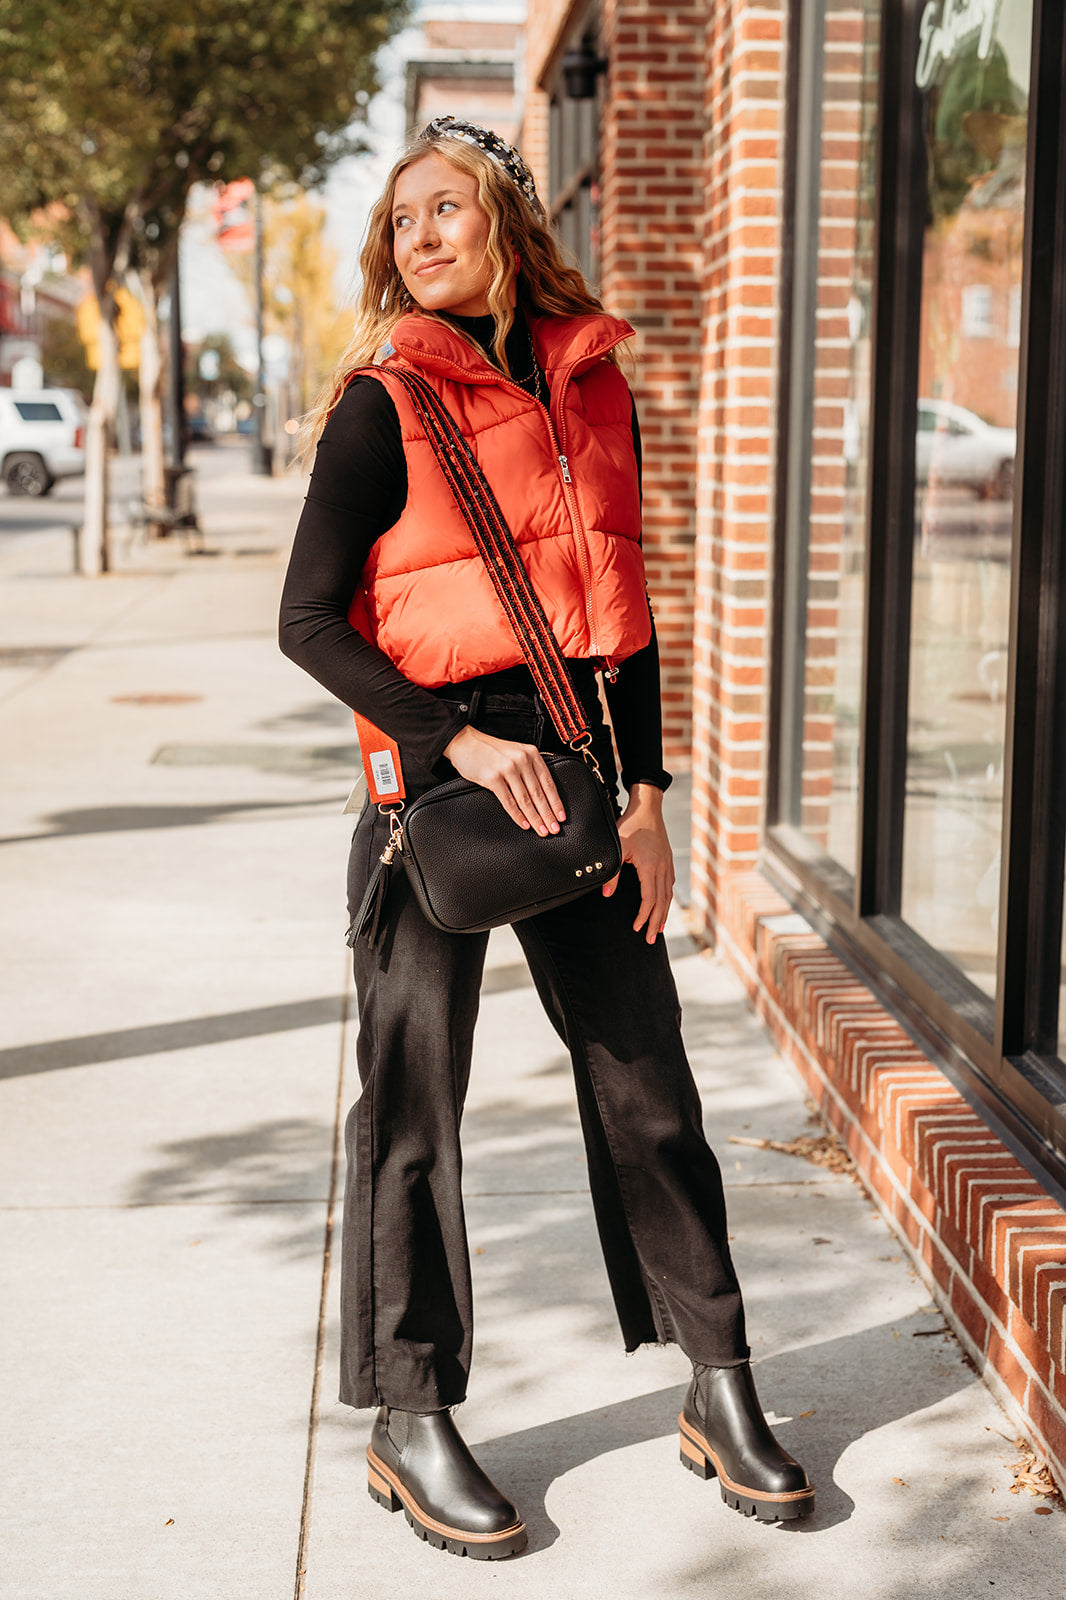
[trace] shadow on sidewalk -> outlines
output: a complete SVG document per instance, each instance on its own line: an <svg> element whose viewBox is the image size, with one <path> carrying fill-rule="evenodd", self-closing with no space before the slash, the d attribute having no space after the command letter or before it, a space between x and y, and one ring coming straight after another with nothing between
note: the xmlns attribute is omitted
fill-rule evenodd
<svg viewBox="0 0 1066 1600"><path fill-rule="evenodd" d="M928 1319L916 1314L891 1326L884 1324L765 1359L756 1366L759 1395L783 1446L804 1462L816 1489L816 1510L810 1517L765 1527L766 1538L817 1533L848 1521L857 1509L854 1499L835 1479L836 1468L849 1447L890 1424L929 1410L978 1383L952 1343L945 1360L915 1362L908 1335L925 1332ZM610 1453L659 1440L675 1439L686 1386L674 1385L476 1443L475 1455L486 1471L521 1506L529 1531L529 1557L550 1548L561 1534L545 1503L555 1482ZM774 1405L783 1393L815 1392L823 1396L815 1421L802 1422ZM947 1510L916 1498L914 1543L927 1544L938 1515L949 1526ZM711 1548L713 1518L737 1516L721 1503L718 1483L706 1482L709 1547L719 1577L723 1550ZM325 1419L328 1426L349 1427L348 1413L340 1407ZM355 1472L362 1473L362 1430L353 1452ZM972 1485L955 1482L953 1496L964 1501ZM641 1466L635 1464L634 1499L642 1493ZM678 1489L686 1488L678 1462ZM658 1466L652 1478L661 1493ZM879 1600L887 1600L888 1591L878 1588Z"/></svg>
<svg viewBox="0 0 1066 1600"><path fill-rule="evenodd" d="M268 812L273 814L305 810L311 807L338 807L343 801L344 796L332 795L291 801L257 801L184 805L144 805L93 807L47 813L41 819L48 830L28 834L0 837L0 846L49 840L62 837L207 825L234 816L246 816Z"/></svg>
<svg viewBox="0 0 1066 1600"><path fill-rule="evenodd" d="M953 1349L950 1361L915 1363L902 1339L927 1324L927 1317L915 1315L890 1327L883 1325L765 1359L755 1368L761 1402L772 1413L776 1391L785 1386L790 1393L825 1390L827 1376L839 1375L839 1407L819 1407L818 1421L798 1430L793 1419L775 1421L774 1430L783 1446L802 1460L816 1487L816 1509L812 1517L775 1525L772 1534L816 1532L846 1521L856 1508L851 1496L833 1480L835 1467L847 1448L869 1433L941 1402L977 1382ZM476 1454L490 1476L507 1484L509 1493L521 1504L529 1527L531 1553L550 1547L560 1534L546 1507L546 1497L554 1481L599 1457L623 1448L675 1435L685 1387L671 1386L477 1444ZM719 1487L713 1480L706 1485L708 1496L719 1503ZM895 1360L890 1367L884 1359L888 1343L895 1345ZM736 1515L719 1504L722 1515ZM860 1381L875 1373L877 1381Z"/></svg>
<svg viewBox="0 0 1066 1600"><path fill-rule="evenodd" d="M261 1214L265 1206L271 1211L270 1250L292 1261L320 1257L331 1178L334 1129L328 1122L303 1116L268 1120L241 1129L172 1141L159 1147L157 1165L143 1172L127 1190L126 1206L206 1205L225 1208L215 1219L224 1227L228 1218Z"/></svg>
<svg viewBox="0 0 1066 1600"><path fill-rule="evenodd" d="M26 1075L137 1057L341 1022L345 1000L339 995L274 1005L67 1038L0 1050L0 1080Z"/></svg>

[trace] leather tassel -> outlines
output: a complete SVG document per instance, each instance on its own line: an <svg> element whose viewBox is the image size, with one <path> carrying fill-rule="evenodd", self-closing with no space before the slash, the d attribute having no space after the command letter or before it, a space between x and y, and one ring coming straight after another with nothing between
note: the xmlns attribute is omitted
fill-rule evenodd
<svg viewBox="0 0 1066 1600"><path fill-rule="evenodd" d="M346 942L353 949L357 938L365 938L372 949L377 942L384 907L388 892L391 874L391 866L379 860L371 877L360 905L348 931Z"/></svg>

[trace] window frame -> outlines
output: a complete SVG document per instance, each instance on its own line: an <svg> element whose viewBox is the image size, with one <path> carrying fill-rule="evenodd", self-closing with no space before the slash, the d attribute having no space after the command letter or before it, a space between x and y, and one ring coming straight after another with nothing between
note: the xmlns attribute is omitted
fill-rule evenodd
<svg viewBox="0 0 1066 1600"><path fill-rule="evenodd" d="M882 3L877 131L872 348L857 862L851 875L788 820L798 757L795 711L803 673L789 672L804 614L803 539L795 536L803 469L796 461L805 381L799 320L810 301L807 263L796 258L811 242L813 215L800 209L817 187L803 166L818 135L816 76L825 5L790 8L775 524L774 616L766 825L760 865L834 949L848 961L1012 1147L1053 1186L1066 1185L1066 1065L1058 1052L1064 876L1066 872L1066 469L1063 463L1066 413L1066 19L1052 0L1034 0L1019 358L1018 456L1012 533L1010 646L1007 687L997 997L993 1003L901 919L901 906L919 347L917 334L926 208L923 96L914 75L924 0Z"/></svg>
<svg viewBox="0 0 1066 1600"><path fill-rule="evenodd" d="M572 19L554 67L545 84L549 94L548 121L549 172L546 205L550 220L592 289L598 288L601 268L600 227L600 168L601 122L605 85L602 76L597 77L595 96L582 101L568 97L561 63L567 50L578 47L585 37L597 38L599 28L597 6L590 4Z"/></svg>

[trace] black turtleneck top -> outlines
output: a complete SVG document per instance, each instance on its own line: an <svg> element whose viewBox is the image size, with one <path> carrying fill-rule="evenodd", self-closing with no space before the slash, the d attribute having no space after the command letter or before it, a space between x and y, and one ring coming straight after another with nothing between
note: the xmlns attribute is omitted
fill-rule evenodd
<svg viewBox="0 0 1066 1600"><path fill-rule="evenodd" d="M398 415L385 386L369 375L351 381L329 418L320 438L302 516L297 527L282 598L279 635L282 651L343 702L395 739L406 762L431 772L449 742L467 721L467 714L404 677L386 655L349 625L348 612L374 541L397 521L407 501L407 470ZM672 780L662 765L660 682L658 648L653 625L651 643L619 665L616 682L604 684L625 787L643 780L665 789ZM548 398L548 386L536 363L527 327L519 312L507 338L506 353L513 380L535 398ZM477 679L484 693L533 692L535 685L525 664ZM490 317L450 319L493 361L494 321ZM641 453L635 408L633 431L639 469Z"/></svg>

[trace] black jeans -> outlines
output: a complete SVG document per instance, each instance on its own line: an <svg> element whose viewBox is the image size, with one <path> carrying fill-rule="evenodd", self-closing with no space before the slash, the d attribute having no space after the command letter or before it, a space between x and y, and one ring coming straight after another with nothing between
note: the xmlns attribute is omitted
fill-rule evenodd
<svg viewBox="0 0 1066 1600"><path fill-rule="evenodd" d="M358 1063L363 1090L345 1127L348 1163L342 1251L341 1401L357 1408L385 1404L419 1413L440 1410L465 1399L472 1339L470 1270L461 1189L460 1129L488 935L450 935L434 929L423 917L400 869L390 883L384 938L373 948L357 940L354 963L359 1007ZM631 928L641 899L637 874L627 865L613 898L597 892L514 925L545 1011L571 1055L597 1225L626 1349L651 1341L677 1342L692 1360L723 1366L738 1364L748 1356L741 1295L729 1252L720 1168L704 1137L700 1104L680 1035L680 1009L663 938L651 946ZM499 736L555 750L560 744L538 698L508 695L485 699L475 710L476 725ZM355 829L349 871L349 901L354 912L388 834L388 823L368 804ZM598 714L593 729L600 767L613 779L609 737Z"/></svg>

